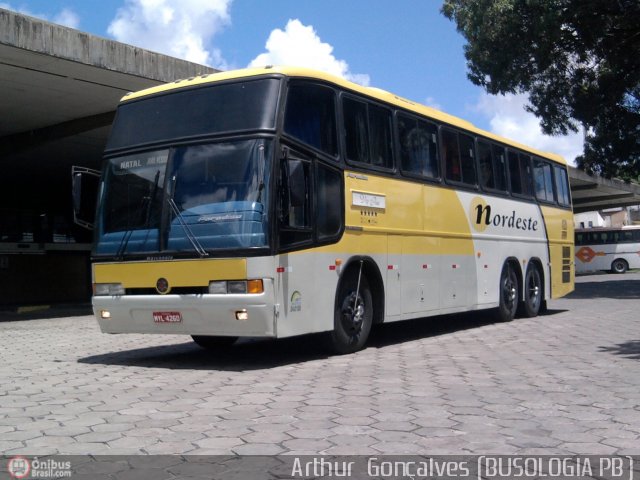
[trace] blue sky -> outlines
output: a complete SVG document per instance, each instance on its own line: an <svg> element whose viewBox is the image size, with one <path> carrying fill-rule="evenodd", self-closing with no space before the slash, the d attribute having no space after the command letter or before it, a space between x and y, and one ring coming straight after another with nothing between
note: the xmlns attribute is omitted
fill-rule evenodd
<svg viewBox="0 0 640 480"><path fill-rule="evenodd" d="M269 64L298 64L325 70L364 84L381 88L469 120L480 127L544 150L557 152L571 160L581 151L581 134L554 139L541 135L536 118L524 112L525 96L494 97L486 94L467 79L463 49L464 40L451 22L440 13L441 0L100 0L0 0L0 6L109 38L223 69Z"/></svg>

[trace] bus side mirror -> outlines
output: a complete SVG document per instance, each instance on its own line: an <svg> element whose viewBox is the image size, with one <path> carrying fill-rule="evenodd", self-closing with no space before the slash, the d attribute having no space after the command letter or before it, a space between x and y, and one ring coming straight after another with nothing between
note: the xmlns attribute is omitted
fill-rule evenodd
<svg viewBox="0 0 640 480"><path fill-rule="evenodd" d="M94 228L95 213L97 196L100 175L99 171L84 167L72 166L72 188L73 210L73 217L74 223L89 230Z"/></svg>

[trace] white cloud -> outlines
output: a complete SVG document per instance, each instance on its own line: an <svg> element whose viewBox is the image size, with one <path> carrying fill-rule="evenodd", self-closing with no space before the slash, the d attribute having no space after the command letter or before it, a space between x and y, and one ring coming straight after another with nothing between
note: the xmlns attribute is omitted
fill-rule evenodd
<svg viewBox="0 0 640 480"><path fill-rule="evenodd" d="M232 0L126 0L125 6L118 9L116 16L109 26L108 31L116 40L190 61L224 69L228 66L219 49L209 47L212 38L231 23L229 8Z"/></svg>
<svg viewBox="0 0 640 480"><path fill-rule="evenodd" d="M65 8L52 17L42 13L35 13L23 7L15 8L11 4L0 2L0 8L17 12L29 16L73 28L78 28L80 24L80 18L72 9Z"/></svg>
<svg viewBox="0 0 640 480"><path fill-rule="evenodd" d="M522 94L516 95L512 94L503 96L496 96L483 93L478 102L473 108L478 111L489 119L492 132L540 150L560 154L570 163L574 163L575 157L581 154L583 149L583 132L574 133L564 136L551 136L543 134L538 118L524 109L528 101L527 96Z"/></svg>
<svg viewBox="0 0 640 480"><path fill-rule="evenodd" d="M267 65L293 65L317 69L352 81L365 86L369 86L370 78L368 74L355 74L349 71L349 67L346 61L337 59L333 54L333 46L322 41L312 26L306 26L297 19L290 19L284 30L276 29L271 32L265 46L267 51L259 55L250 62L249 67L259 67Z"/></svg>
<svg viewBox="0 0 640 480"><path fill-rule="evenodd" d="M69 9L66 8L54 16L53 21L55 23L63 25L68 27L77 29L79 27L80 21L79 17L76 13Z"/></svg>
<svg viewBox="0 0 640 480"><path fill-rule="evenodd" d="M424 104L425 105L438 110L442 110L442 107L440 103L433 97L430 96L425 99Z"/></svg>

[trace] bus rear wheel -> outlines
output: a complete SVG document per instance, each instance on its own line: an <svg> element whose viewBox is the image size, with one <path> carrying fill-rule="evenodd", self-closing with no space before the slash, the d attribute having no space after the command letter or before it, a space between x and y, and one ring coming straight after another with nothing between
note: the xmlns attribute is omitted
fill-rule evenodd
<svg viewBox="0 0 640 480"><path fill-rule="evenodd" d="M628 270L628 266L627 262L623 259L617 259L612 262L611 268L611 272L619 274L623 274Z"/></svg>
<svg viewBox="0 0 640 480"><path fill-rule="evenodd" d="M508 262L504 264L501 274L499 289L499 305L496 310L495 315L497 320L503 322L512 321L515 315L518 305L519 294L517 274L511 264Z"/></svg>
<svg viewBox="0 0 640 480"><path fill-rule="evenodd" d="M193 335L192 338L195 343L199 346L207 350L220 350L230 346L235 343L238 337L232 336L207 336Z"/></svg>
<svg viewBox="0 0 640 480"><path fill-rule="evenodd" d="M333 351L339 354L346 354L355 352L363 348L368 338L371 329L373 316L373 301L370 287L366 277L362 275L358 284L358 274L357 270L352 270L345 279L341 282L336 299L334 318L334 328L330 336L330 346Z"/></svg>
<svg viewBox="0 0 640 480"><path fill-rule="evenodd" d="M524 284L524 300L522 303L521 312L523 316L529 318L537 316L541 308L543 297L543 291L541 277L539 270L534 264L530 264L525 275Z"/></svg>

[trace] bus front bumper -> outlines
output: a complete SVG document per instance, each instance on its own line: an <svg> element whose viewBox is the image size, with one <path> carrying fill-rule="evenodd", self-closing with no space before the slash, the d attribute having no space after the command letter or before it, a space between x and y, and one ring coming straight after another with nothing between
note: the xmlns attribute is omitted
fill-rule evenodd
<svg viewBox="0 0 640 480"><path fill-rule="evenodd" d="M272 282L265 282L265 292L260 294L146 295L94 296L92 301L94 313L100 326L101 331L105 333L144 333L231 336L276 337L276 320Z"/></svg>

